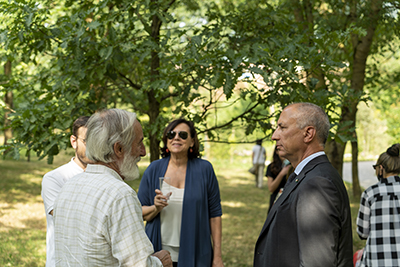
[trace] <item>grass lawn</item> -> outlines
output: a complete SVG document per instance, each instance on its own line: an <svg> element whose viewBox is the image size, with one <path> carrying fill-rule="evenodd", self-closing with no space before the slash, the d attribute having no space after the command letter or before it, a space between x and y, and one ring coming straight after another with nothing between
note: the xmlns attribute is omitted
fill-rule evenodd
<svg viewBox="0 0 400 267"><path fill-rule="evenodd" d="M46 257L46 222L41 194L41 179L45 173L69 161L73 152L69 151L55 158L53 165L47 165L46 160L38 161L33 158L31 162L7 160L0 160L0 171L1 175L0 184L0 266L44 266ZM239 163L232 163L228 161L218 161L212 160L219 182L223 209L223 240L222 249L223 259L226 267L237 266L252 266L254 246L260 231L266 218L269 204L269 193L266 187L260 189L256 188L253 176L246 171L250 166L250 160ZM353 243L354 251L363 247L366 242L360 240L355 231L355 219L358 211L359 203L351 198L351 202L353 222ZM148 158L144 158L139 164L142 173L148 164ZM137 190L140 180L128 183ZM349 193L351 193L351 184L346 184Z"/></svg>

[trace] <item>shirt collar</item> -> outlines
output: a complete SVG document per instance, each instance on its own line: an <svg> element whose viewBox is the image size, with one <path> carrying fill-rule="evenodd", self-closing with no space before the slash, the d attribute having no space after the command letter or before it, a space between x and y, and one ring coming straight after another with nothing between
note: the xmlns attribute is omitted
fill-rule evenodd
<svg viewBox="0 0 400 267"><path fill-rule="evenodd" d="M325 155L325 152L323 151L319 151L321 152L317 152L309 156L300 162L296 168L294 172L295 172L297 176L309 162L315 158L322 155Z"/></svg>
<svg viewBox="0 0 400 267"><path fill-rule="evenodd" d="M115 171L112 169L106 166L99 164L88 164L85 172L88 173L98 174L103 173L107 173L113 176L118 179L123 181L122 177Z"/></svg>

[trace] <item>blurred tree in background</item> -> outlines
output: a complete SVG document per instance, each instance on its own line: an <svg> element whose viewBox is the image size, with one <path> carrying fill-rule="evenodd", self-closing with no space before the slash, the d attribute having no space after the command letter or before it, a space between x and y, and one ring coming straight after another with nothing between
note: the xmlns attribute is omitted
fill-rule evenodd
<svg viewBox="0 0 400 267"><path fill-rule="evenodd" d="M335 167L341 172L346 142L351 139L353 150L353 181L355 193L359 191L357 171L358 147L356 131L356 115L359 102L373 100L384 91L385 97L375 106L381 108L390 106L391 98L399 88L396 84L396 68L382 74L381 60L391 57L397 59L399 28L398 18L399 2L395 0L341 1L284 0L266 3L252 0L247 1L143 0L136 1L114 0L73 2L69 0L53 1L44 0L34 1L27 0L11 1L0 0L0 8L3 19L0 23L0 40L4 48L0 53L3 65L10 61L12 68L11 75L2 74L0 89L3 97L12 91L15 108L7 109L3 100L3 129L13 129L13 139L2 148L18 150L24 148L51 162L54 156L67 147L70 126L75 118L81 115L89 115L99 109L118 107L137 112L149 139L151 161L159 158L160 136L167 122L182 115L194 121L204 141L235 144L253 142L258 138L268 138L281 108L292 102L309 101L324 107L330 117L333 127L326 151ZM396 137L396 129L389 126L387 131ZM12 112L4 119L7 110ZM390 118L396 119L396 111Z"/></svg>

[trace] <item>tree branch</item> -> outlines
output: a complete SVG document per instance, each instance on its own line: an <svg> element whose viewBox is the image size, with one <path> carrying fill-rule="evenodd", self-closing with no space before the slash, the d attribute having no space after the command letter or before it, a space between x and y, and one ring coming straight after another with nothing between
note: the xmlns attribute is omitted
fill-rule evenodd
<svg viewBox="0 0 400 267"><path fill-rule="evenodd" d="M254 106L249 109L245 111L241 114L237 116L232 118L231 120L226 123L209 128L201 131L198 132L201 133L202 133L214 130L219 129L226 127L231 124L235 121L239 119L244 117L245 115L249 113L259 105L259 103L256 103ZM249 105L251 105L250 103Z"/></svg>
<svg viewBox="0 0 400 267"><path fill-rule="evenodd" d="M128 82L133 88L138 90L142 89L142 86L134 83L134 82L122 73L118 71L118 74Z"/></svg>

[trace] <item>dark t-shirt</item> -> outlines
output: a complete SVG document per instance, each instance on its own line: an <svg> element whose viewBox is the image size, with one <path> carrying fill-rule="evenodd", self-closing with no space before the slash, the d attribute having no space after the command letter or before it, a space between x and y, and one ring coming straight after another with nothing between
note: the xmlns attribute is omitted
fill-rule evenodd
<svg viewBox="0 0 400 267"><path fill-rule="evenodd" d="M280 190L280 189L284 187L286 183L286 179L284 178L283 178L280 183L277 189L271 194L270 199L270 204L268 212L269 212L271 208L273 203L274 203L277 196ZM271 164L269 164L266 171L266 176L268 177L272 177L274 180L277 176L278 175L274 175L271 170Z"/></svg>

